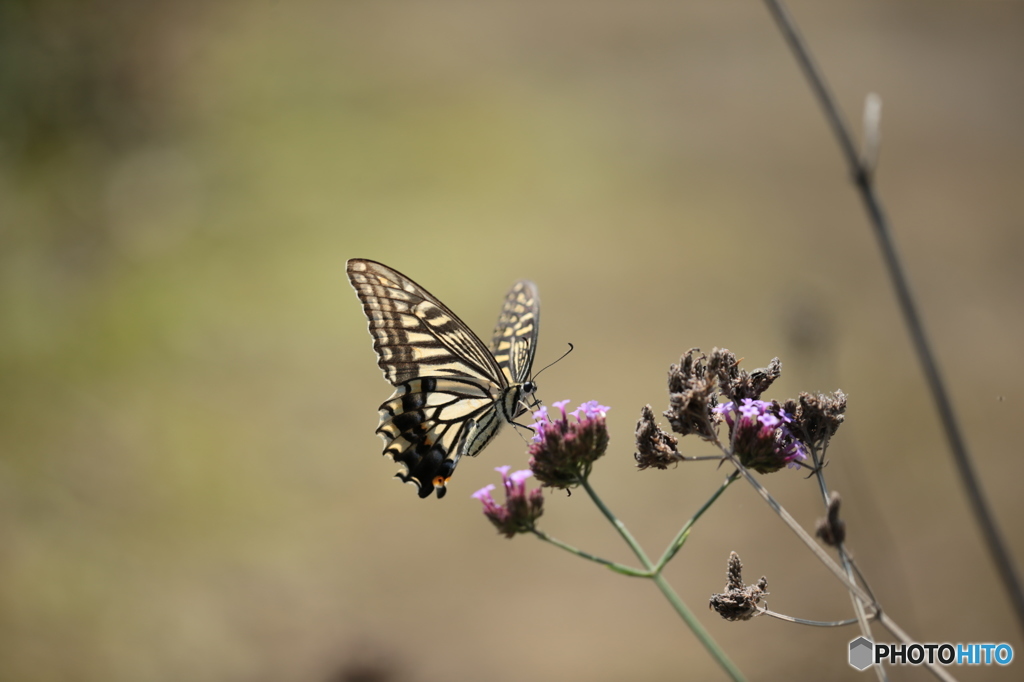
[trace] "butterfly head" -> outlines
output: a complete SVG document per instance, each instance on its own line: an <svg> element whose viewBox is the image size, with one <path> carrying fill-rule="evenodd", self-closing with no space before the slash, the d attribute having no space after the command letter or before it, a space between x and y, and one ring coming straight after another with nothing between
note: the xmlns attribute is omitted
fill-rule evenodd
<svg viewBox="0 0 1024 682"><path fill-rule="evenodd" d="M540 401L536 398L537 384L533 381L526 381L514 387L514 403L508 407L509 411L506 415L507 420L515 423L514 420L537 405ZM514 414L512 410L514 404Z"/></svg>

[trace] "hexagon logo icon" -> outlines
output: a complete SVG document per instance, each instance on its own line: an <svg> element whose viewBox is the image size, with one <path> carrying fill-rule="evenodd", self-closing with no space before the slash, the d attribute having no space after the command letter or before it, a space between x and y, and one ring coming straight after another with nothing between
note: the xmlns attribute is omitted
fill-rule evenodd
<svg viewBox="0 0 1024 682"><path fill-rule="evenodd" d="M861 672L873 664L873 652L874 646L872 641L862 636L849 643L849 664Z"/></svg>

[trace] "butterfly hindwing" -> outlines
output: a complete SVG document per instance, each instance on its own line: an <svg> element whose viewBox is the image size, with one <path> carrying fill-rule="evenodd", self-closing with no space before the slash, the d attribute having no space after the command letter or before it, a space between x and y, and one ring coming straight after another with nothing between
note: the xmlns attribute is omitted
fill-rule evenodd
<svg viewBox="0 0 1024 682"><path fill-rule="evenodd" d="M518 414L523 380L514 378L528 376L536 340L537 298L533 283L519 281L508 294L498 325L510 330L510 347L515 353L499 360L449 308L412 280L384 264L362 259L351 259L347 266L349 279L363 305L381 370L396 390L380 407L380 421L377 431L384 441L384 452L407 469L397 477L417 485L420 497L426 497L436 489L440 498L461 456L477 454L490 442L502 425ZM522 335L526 342L514 339L515 331L528 321L534 330Z"/></svg>
<svg viewBox="0 0 1024 682"><path fill-rule="evenodd" d="M399 384L391 398L380 406L380 423L376 432L385 440L384 453L407 467L407 473L398 475L404 482L416 482L421 497L427 497L437 485L439 492L444 490L443 484L452 474L461 454L474 455L493 438L502 422L493 396L477 384L462 379L423 377Z"/></svg>

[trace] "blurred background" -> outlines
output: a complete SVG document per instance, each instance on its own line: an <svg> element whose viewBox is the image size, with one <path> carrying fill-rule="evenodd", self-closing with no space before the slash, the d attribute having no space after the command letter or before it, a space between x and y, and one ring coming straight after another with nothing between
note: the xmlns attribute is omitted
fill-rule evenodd
<svg viewBox="0 0 1024 682"><path fill-rule="evenodd" d="M541 378L539 397L610 404L611 450L593 474L594 486L654 555L723 479L713 464L635 472L632 435L642 404L666 409L666 369L688 348L728 347L752 370L779 355L785 371L768 398L841 388L849 395L848 418L830 448L829 484L843 495L850 547L889 614L920 641L1023 643L968 510L870 230L830 132L765 8L759 2L444 2L4 0L0 16L0 680L225 681L641 680L723 679L653 585L613 574L527 537L499 538L469 494L497 478L493 466L525 467L524 440L509 428L477 460L463 461L444 501L423 500L391 477L398 467L380 456L376 407L392 393L375 364L365 320L343 273L348 257L379 259L419 280L487 339L508 286L520 276L537 281L544 304L538 367L577 348ZM869 91L883 97L880 190L987 491L1019 562L1024 561L1020 452L1024 271L1024 5L1014 2L801 2L790 5L855 127ZM740 553L750 582L767 575L772 610L814 620L846 619L852 609L842 589L746 485L736 484L701 521L667 576L750 679L861 678L845 662L852 629L813 629L766 619L728 624L704 608L723 586L729 551ZM566 541L614 560L634 563L615 533L583 495L552 494L541 527ZM806 527L823 514L815 483L787 470L762 480ZM1009 670L956 669L961 680L1006 679ZM703 443L682 441L686 455L712 454ZM898 670L894 679L927 679L922 670Z"/></svg>

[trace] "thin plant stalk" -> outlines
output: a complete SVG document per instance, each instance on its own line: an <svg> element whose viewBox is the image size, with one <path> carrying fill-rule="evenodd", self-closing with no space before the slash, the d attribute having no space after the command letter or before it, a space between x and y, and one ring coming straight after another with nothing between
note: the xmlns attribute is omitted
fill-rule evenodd
<svg viewBox="0 0 1024 682"><path fill-rule="evenodd" d="M875 618L879 620L885 628L900 639L903 644L915 643L891 618L881 610L866 591L852 579L850 575L836 564L828 555L785 509L753 476L731 453L729 459L744 477L779 516L846 587L854 598L864 603L873 604L876 611ZM934 675L945 682L956 682L954 678L939 664L925 661L924 665Z"/></svg>
<svg viewBox="0 0 1024 682"><path fill-rule="evenodd" d="M793 623L818 627L844 627L858 623L856 618L839 621L822 622L798 618L774 612L766 608L759 609L760 614L766 616Z"/></svg>
<svg viewBox="0 0 1024 682"><path fill-rule="evenodd" d="M816 447L810 447L814 468L815 475L827 514L829 504L829 495L825 479L823 462L828 443L826 439L820 458ZM867 616L864 602L851 593L850 596L861 635L873 641L873 636ZM836 547L843 567L850 580L855 581L853 568L843 543L839 542ZM885 682L888 678L883 666L879 663L873 667L879 682Z"/></svg>
<svg viewBox="0 0 1024 682"><path fill-rule="evenodd" d="M874 185L873 168L867 165L877 152L862 156L857 153L850 130L826 81L793 19L781 0L764 0L806 77L838 142L870 219L898 299L899 305L936 406L959 476L984 539L1009 597L1020 627L1024 630L1024 589L1009 550L982 488L945 385L929 342L893 239L887 217Z"/></svg>
<svg viewBox="0 0 1024 682"><path fill-rule="evenodd" d="M531 532L536 536L542 540L580 557L605 566L611 570L618 573L634 577L651 578L652 572L632 568L594 555L570 545L557 539L538 529L534 528Z"/></svg>
<svg viewBox="0 0 1024 682"><path fill-rule="evenodd" d="M642 548L625 526L604 503L590 484L587 477L581 477L578 481L596 505L629 546L645 568L651 573L650 577L672 606L705 648L733 680L737 682L745 681L743 674L726 655L667 581L661 572L657 570Z"/></svg>
<svg viewBox="0 0 1024 682"><path fill-rule="evenodd" d="M789 513L753 476L739 461L737 457L727 452L730 461L748 482L768 504L772 509L791 529L812 552L844 585L855 596L866 603L873 603L867 592L848 575L803 528Z"/></svg>
<svg viewBox="0 0 1024 682"><path fill-rule="evenodd" d="M879 621L885 628L905 645L915 643L915 641L904 631L884 612L879 612L877 617ZM923 664L928 668L931 673L944 682L956 682L956 679L943 667L937 663L929 663L926 658Z"/></svg>
<svg viewBox="0 0 1024 682"><path fill-rule="evenodd" d="M659 573L682 547L693 525L702 515L718 498L726 489L729 485L739 478L739 472L735 472L727 477L724 483L720 487L696 513L686 523L666 549L662 556L657 563L654 570Z"/></svg>

